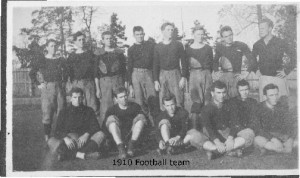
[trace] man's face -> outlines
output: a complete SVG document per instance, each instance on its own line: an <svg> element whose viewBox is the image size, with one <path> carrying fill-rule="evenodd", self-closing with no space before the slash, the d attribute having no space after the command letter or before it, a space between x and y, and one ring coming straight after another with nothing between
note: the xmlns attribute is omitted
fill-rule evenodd
<svg viewBox="0 0 300 178"><path fill-rule="evenodd" d="M267 89L266 96L266 103L267 101L270 105L275 106L277 103L279 99L278 91L279 93L278 89L269 89L268 91Z"/></svg>
<svg viewBox="0 0 300 178"><path fill-rule="evenodd" d="M176 108L176 104L173 98L172 100L168 101L163 101L163 105L165 109L169 115L174 115Z"/></svg>
<svg viewBox="0 0 300 178"><path fill-rule="evenodd" d="M224 101L226 94L226 90L225 88L221 89L217 88L214 88L214 91L211 92L213 99L219 103L222 103Z"/></svg>
<svg viewBox="0 0 300 178"><path fill-rule="evenodd" d="M203 42L204 35L204 31L202 30L196 30L194 33L194 40L199 42Z"/></svg>
<svg viewBox="0 0 300 178"><path fill-rule="evenodd" d="M75 44L77 47L78 48L82 49L84 47L85 43L85 36L83 35L79 36L78 36L75 42Z"/></svg>
<svg viewBox="0 0 300 178"><path fill-rule="evenodd" d="M111 47L112 45L112 36L110 35L104 35L103 38L103 42L106 47Z"/></svg>
<svg viewBox="0 0 300 178"><path fill-rule="evenodd" d="M174 27L170 25L167 25L163 31L162 31L164 38L165 38L169 39L172 38L173 33L174 29Z"/></svg>
<svg viewBox="0 0 300 178"><path fill-rule="evenodd" d="M263 23L260 23L259 26L259 34L260 38L264 38L265 37L270 33L272 32L272 28L270 28L267 22Z"/></svg>
<svg viewBox="0 0 300 178"><path fill-rule="evenodd" d="M134 37L137 43L142 43L144 41L144 37L145 35L143 31L135 31L134 33Z"/></svg>
<svg viewBox="0 0 300 178"><path fill-rule="evenodd" d="M71 100L71 102L73 106L77 107L83 104L83 95L82 97L81 93L72 93Z"/></svg>
<svg viewBox="0 0 300 178"><path fill-rule="evenodd" d="M233 42L233 32L231 31L225 31L223 32L222 33L222 38L223 42L227 45L231 45Z"/></svg>
<svg viewBox="0 0 300 178"><path fill-rule="evenodd" d="M249 86L247 85L245 86L238 86L238 91L242 99L247 99L249 95Z"/></svg>
<svg viewBox="0 0 300 178"><path fill-rule="evenodd" d="M127 106L128 102L128 96L126 92L122 92L122 93L117 94L116 101L119 105L126 106Z"/></svg>
<svg viewBox="0 0 300 178"><path fill-rule="evenodd" d="M55 42L49 42L47 47L46 48L48 52L48 54L51 54L52 55L56 53L57 47Z"/></svg>

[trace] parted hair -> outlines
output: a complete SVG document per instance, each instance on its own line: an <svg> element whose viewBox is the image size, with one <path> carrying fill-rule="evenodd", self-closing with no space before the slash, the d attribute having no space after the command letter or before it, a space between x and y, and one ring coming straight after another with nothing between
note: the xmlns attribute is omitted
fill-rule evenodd
<svg viewBox="0 0 300 178"><path fill-rule="evenodd" d="M128 92L126 88L122 86L121 86L117 88L113 91L113 95L116 99L117 97L117 95L121 93L126 93L127 95Z"/></svg>
<svg viewBox="0 0 300 178"><path fill-rule="evenodd" d="M223 26L220 30L220 36L223 37L222 34L223 32L227 31L231 31L232 33L232 28L229 26Z"/></svg>
<svg viewBox="0 0 300 178"><path fill-rule="evenodd" d="M211 86L211 90L212 92L216 89L214 88L223 89L225 88L226 90L227 88L225 83L218 80L214 82L213 83Z"/></svg>
<svg viewBox="0 0 300 178"><path fill-rule="evenodd" d="M80 31L79 31L74 34L73 35L73 41L76 41L79 36L83 36L86 37L86 35Z"/></svg>
<svg viewBox="0 0 300 178"><path fill-rule="evenodd" d="M174 94L170 92L167 92L167 94L166 92L162 98L162 103L164 104L165 101L169 101L173 100L176 104L176 98Z"/></svg>
<svg viewBox="0 0 300 178"><path fill-rule="evenodd" d="M262 19L259 23L259 24L263 23L267 23L269 27L273 28L274 26L273 21L268 18L267 19L266 17Z"/></svg>
<svg viewBox="0 0 300 178"><path fill-rule="evenodd" d="M172 26L174 29L175 27L174 23L168 22L166 22L162 24L161 27L161 31L165 30L166 26Z"/></svg>
<svg viewBox="0 0 300 178"><path fill-rule="evenodd" d="M238 81L236 86L238 90L239 86L246 86L250 87L250 86L249 82L244 79L243 79L239 81Z"/></svg>
<svg viewBox="0 0 300 178"><path fill-rule="evenodd" d="M134 26L133 29L133 33L137 31L144 31L143 27L139 26Z"/></svg>
<svg viewBox="0 0 300 178"><path fill-rule="evenodd" d="M267 95L267 91L271 89L275 89L279 90L278 86L272 83L268 84L263 88L263 94L266 95Z"/></svg>
<svg viewBox="0 0 300 178"><path fill-rule="evenodd" d="M83 90L81 88L77 87L74 87L70 90L69 95L70 96L72 96L73 93L80 93L83 97L84 93Z"/></svg>
<svg viewBox="0 0 300 178"><path fill-rule="evenodd" d="M102 35L101 36L103 40L105 35L109 35L113 36L112 32L108 31L106 31L102 33Z"/></svg>
<svg viewBox="0 0 300 178"><path fill-rule="evenodd" d="M200 30L204 32L205 32L205 29L204 28L200 26L195 26L197 27L192 28L192 31L193 35L196 31Z"/></svg>
<svg viewBox="0 0 300 178"><path fill-rule="evenodd" d="M45 44L46 48L49 44L50 43L52 42L55 43L56 46L58 43L55 39L48 39Z"/></svg>

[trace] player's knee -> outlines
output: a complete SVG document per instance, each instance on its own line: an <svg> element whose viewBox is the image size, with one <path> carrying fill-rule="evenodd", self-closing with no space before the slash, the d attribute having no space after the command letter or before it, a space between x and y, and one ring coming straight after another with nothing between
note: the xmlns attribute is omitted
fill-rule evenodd
<svg viewBox="0 0 300 178"><path fill-rule="evenodd" d="M165 119L162 119L159 123L159 129L161 129L163 125L164 126L165 126L170 129L171 127L171 122L170 124L169 120Z"/></svg>
<svg viewBox="0 0 300 178"><path fill-rule="evenodd" d="M254 139L254 143L255 145L260 147L264 147L264 145L269 141L264 137L260 136L256 136Z"/></svg>
<svg viewBox="0 0 300 178"><path fill-rule="evenodd" d="M95 141L99 146L104 139L105 137L105 134L101 131L99 131L95 133L91 138L91 140Z"/></svg>
<svg viewBox="0 0 300 178"><path fill-rule="evenodd" d="M58 139L54 137L51 137L48 141L47 143L51 152L53 153L57 152L60 145L64 143L63 140Z"/></svg>
<svg viewBox="0 0 300 178"><path fill-rule="evenodd" d="M110 125L114 123L115 124L118 126L119 126L119 120L116 116L112 115L108 117L106 122L106 126L108 129Z"/></svg>

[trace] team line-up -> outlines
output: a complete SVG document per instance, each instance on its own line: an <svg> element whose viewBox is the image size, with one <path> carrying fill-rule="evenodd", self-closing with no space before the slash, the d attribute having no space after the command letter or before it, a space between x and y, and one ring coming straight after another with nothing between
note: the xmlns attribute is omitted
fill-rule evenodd
<svg viewBox="0 0 300 178"><path fill-rule="evenodd" d="M273 151L283 153L291 153L293 148L297 147L297 136L294 128L296 123L290 123L292 116L289 111L288 98L289 93L286 77L293 69L295 65L295 55L285 42L272 34L273 22L268 19L263 19L259 24L259 34L261 38L253 46L252 52L245 43L233 40L233 32L230 26L223 26L220 31L222 42L217 45L213 54L213 48L206 44L204 40L205 30L201 27L197 26L193 28L193 42L184 47L182 43L173 39L174 24L167 22L161 25L163 40L157 44L144 40L145 33L141 26L135 26L132 31L136 41L128 50L127 60L122 50L114 46L112 40L113 36L111 32L102 33L103 48L92 51L85 49L85 34L79 31L72 36L76 49L65 59L56 55L57 42L50 38L46 43L44 56L35 63L30 73L31 80L36 84L41 91L42 111L42 121L44 126L45 140L51 151L60 161L74 158L85 159L100 159L102 150L110 150L116 147L120 159L134 157L139 146L149 138L151 130L156 132L150 136L157 139L157 151L161 154L176 154L191 146L206 151L209 160L224 155L241 157L246 149L253 146L259 149L262 156L267 151ZM259 102L249 96L250 84L245 80L249 72L258 70L262 73L259 79ZM189 113L184 107L184 90L188 84L191 101L191 107ZM283 67L283 59L285 53L290 57L290 65ZM242 72L242 62L245 57L247 62L247 70ZM70 95L70 104L66 102L66 95ZM70 83L71 87L67 90L66 83ZM127 99L134 98L134 102ZM37 77L39 72L41 77Z"/></svg>

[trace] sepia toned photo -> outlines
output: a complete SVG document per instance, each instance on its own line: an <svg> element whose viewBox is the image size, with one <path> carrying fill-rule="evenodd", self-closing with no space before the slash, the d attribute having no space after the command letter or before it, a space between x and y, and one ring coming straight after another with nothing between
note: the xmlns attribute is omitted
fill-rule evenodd
<svg viewBox="0 0 300 178"><path fill-rule="evenodd" d="M299 174L298 141L297 40L297 29L299 8L297 3L220 2L148 1L137 2L123 1L104 1L82 2L61 1L57 2L7 2L7 125L6 170L8 176L156 176L175 175L179 176L192 175L196 176L219 175L290 175Z"/></svg>

